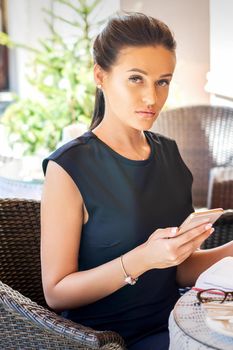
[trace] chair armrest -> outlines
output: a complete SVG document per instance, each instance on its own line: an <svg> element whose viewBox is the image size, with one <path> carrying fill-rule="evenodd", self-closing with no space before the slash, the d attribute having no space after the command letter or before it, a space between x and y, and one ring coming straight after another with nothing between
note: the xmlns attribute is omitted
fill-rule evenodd
<svg viewBox="0 0 233 350"><path fill-rule="evenodd" d="M233 210L226 210L221 216L215 223L213 226L214 226L215 230L213 234L202 244L202 248L207 249L212 248L223 245L224 244L232 240L233 240Z"/></svg>
<svg viewBox="0 0 233 350"><path fill-rule="evenodd" d="M46 309L27 298L7 285L0 281L0 320L1 342L1 348L16 348L59 349L103 349L121 350L126 349L123 339L117 333L110 331L96 331L88 327L83 326L74 322L67 320L53 312Z"/></svg>
<svg viewBox="0 0 233 350"><path fill-rule="evenodd" d="M209 183L208 193L207 206L209 208L214 208L221 207L224 209L233 209L233 167L231 166L229 167L218 167L212 168L210 172Z"/></svg>

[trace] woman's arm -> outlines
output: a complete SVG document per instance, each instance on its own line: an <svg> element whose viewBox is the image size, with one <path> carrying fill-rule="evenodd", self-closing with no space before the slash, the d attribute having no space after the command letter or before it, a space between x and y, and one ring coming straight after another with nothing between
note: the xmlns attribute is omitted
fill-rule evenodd
<svg viewBox="0 0 233 350"><path fill-rule="evenodd" d="M84 205L82 197L77 187L69 175L55 162L49 161L41 203L41 246L42 280L46 301L51 308L58 310L76 308L96 301L112 293L125 285L124 277L119 258L115 259L95 268L84 271L78 271L78 258L83 219ZM203 225L198 228L191 230L184 235L176 236L171 228L156 230L145 243L123 255L126 272L134 278L153 268L165 268L177 265L186 259L209 235L211 230Z"/></svg>
<svg viewBox="0 0 233 350"><path fill-rule="evenodd" d="M46 300L49 306L57 310L76 307L93 302L110 294L125 285L123 272L120 263L119 258L93 269L86 271L78 272L78 256L83 220L84 204L80 193L77 187L69 175L56 163L51 160L48 164L41 204L41 245L42 279L44 292ZM144 272L142 261L142 249L138 246L131 254L134 277L137 277Z"/></svg>
<svg viewBox="0 0 233 350"><path fill-rule="evenodd" d="M190 286L194 286L198 277L202 272L221 259L227 256L233 256L233 241L212 249L202 250L197 250L189 257L177 267L177 281L179 285L183 287Z"/></svg>

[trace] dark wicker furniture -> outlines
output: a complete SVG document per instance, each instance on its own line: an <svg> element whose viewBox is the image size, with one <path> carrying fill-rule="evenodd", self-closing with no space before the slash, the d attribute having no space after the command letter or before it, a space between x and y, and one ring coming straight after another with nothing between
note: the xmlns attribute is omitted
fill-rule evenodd
<svg viewBox="0 0 233 350"><path fill-rule="evenodd" d="M154 125L153 130L176 140L182 157L192 172L194 177L193 190L193 202L195 207L210 207L208 208L220 207L227 209L233 208L233 108L217 106L203 105L199 106L190 106L173 109L162 112Z"/></svg>
<svg viewBox="0 0 233 350"><path fill-rule="evenodd" d="M205 249L214 248L222 245L233 240L233 210L226 210L223 215L219 218L213 226L214 226L215 230L213 234L202 244L202 248Z"/></svg>
<svg viewBox="0 0 233 350"><path fill-rule="evenodd" d="M96 331L65 319L50 310L47 306L44 297L41 282L40 251L40 203L34 200L14 199L0 199L0 349L54 349L89 349L116 350L125 349L123 339L116 333L108 331Z"/></svg>
<svg viewBox="0 0 233 350"><path fill-rule="evenodd" d="M40 201L25 199L0 199L0 322L0 341L1 349L54 349L89 349L116 350L125 349L123 340L118 334L108 331L97 331L72 322L63 318L50 310L47 306L44 298L41 281L40 250ZM233 239L233 210L229 210L216 222L214 234L204 243L203 247L208 248L220 245Z"/></svg>

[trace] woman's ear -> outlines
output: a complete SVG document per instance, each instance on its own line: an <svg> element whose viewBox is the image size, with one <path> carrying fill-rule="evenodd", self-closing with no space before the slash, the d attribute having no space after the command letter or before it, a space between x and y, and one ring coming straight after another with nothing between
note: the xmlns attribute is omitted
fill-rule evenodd
<svg viewBox="0 0 233 350"><path fill-rule="evenodd" d="M94 67L94 79L97 86L98 86L98 85L102 87L104 79L104 74L105 76L104 70L97 64L95 64Z"/></svg>

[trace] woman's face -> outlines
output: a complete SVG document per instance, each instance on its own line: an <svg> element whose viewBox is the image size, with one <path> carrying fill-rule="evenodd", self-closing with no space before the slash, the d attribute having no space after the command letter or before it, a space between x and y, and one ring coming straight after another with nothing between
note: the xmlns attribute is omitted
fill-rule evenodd
<svg viewBox="0 0 233 350"><path fill-rule="evenodd" d="M117 122L123 123L125 125L140 130L149 130L156 119L167 98L169 90L169 86L175 66L176 59L174 53L166 49L162 46L146 46L144 47L128 47L121 50L115 63L109 72L104 71L98 66L95 67L95 76L96 82L101 84L105 98L105 114L104 118L113 118Z"/></svg>

